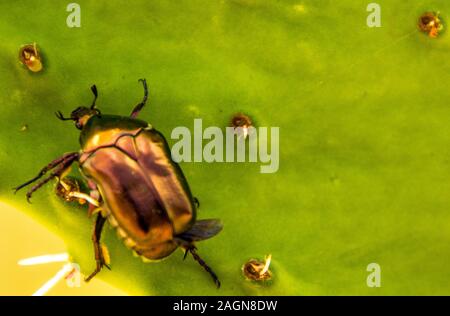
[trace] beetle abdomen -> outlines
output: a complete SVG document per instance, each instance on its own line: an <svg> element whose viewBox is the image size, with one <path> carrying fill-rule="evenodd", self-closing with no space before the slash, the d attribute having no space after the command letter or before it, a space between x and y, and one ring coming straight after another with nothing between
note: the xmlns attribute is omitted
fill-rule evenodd
<svg viewBox="0 0 450 316"><path fill-rule="evenodd" d="M138 245L119 225L117 221L114 216L110 213L108 216L108 220L110 224L116 231L118 236L124 243L129 249L133 250L134 255L141 257L144 262L153 261L159 261L163 259L173 252L178 246L174 241L168 241L155 245Z"/></svg>

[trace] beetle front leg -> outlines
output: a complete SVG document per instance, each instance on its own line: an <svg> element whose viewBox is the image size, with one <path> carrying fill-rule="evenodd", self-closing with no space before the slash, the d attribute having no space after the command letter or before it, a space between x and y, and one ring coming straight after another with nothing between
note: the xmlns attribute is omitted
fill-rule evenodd
<svg viewBox="0 0 450 316"><path fill-rule="evenodd" d="M101 235L104 225L107 219L101 215L103 214L98 214L96 220L92 237L94 247L96 264L96 268L93 273L90 274L84 281L89 282L95 275L99 273L104 266L109 269L108 261L109 261L107 252L106 248L102 247L100 240L101 240Z"/></svg>
<svg viewBox="0 0 450 316"><path fill-rule="evenodd" d="M143 99L140 103L136 105L132 112L130 116L132 118L136 118L142 109L145 105L148 98L148 89L147 84L145 79L138 79L143 83L144 91L144 95Z"/></svg>

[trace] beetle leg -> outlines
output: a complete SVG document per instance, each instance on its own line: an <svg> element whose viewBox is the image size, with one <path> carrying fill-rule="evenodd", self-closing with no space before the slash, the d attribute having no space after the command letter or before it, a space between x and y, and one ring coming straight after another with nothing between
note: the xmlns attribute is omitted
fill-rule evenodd
<svg viewBox="0 0 450 316"><path fill-rule="evenodd" d="M57 167L47 178L45 178L32 187L27 193L26 196L29 203L33 193L39 189L44 185L54 178L60 178L64 173L72 164L78 157L78 153L73 153L58 162L54 161L42 170L38 176L16 188L16 192L22 188L32 183L44 175L47 171ZM56 164L51 167L52 163ZM45 172L41 175L42 171ZM50 168L46 170L46 168Z"/></svg>
<svg viewBox="0 0 450 316"><path fill-rule="evenodd" d="M214 272L198 254L197 252L197 248L192 244L186 244L181 247L184 248L187 254L188 251L193 257L210 275L213 279L218 289L219 287L220 289L221 284L217 276Z"/></svg>
<svg viewBox="0 0 450 316"><path fill-rule="evenodd" d="M104 250L100 242L102 230L107 219L100 214L97 215L97 216L93 234L92 237L94 248L96 264L96 268L93 273L90 274L84 281L89 282L95 275L99 273L104 266L110 269L110 268L105 257L106 250Z"/></svg>
<svg viewBox="0 0 450 316"><path fill-rule="evenodd" d="M15 192L15 193L19 190L38 180L42 177L49 171L62 164L67 164L69 165L75 161L78 157L78 152L70 152L72 153L67 153L49 163L48 165L41 169L37 176L26 182L14 188Z"/></svg>
<svg viewBox="0 0 450 316"><path fill-rule="evenodd" d="M131 114L130 117L133 118L137 117L139 113L145 105L148 98L148 89L147 84L145 79L139 79L139 81L143 83L144 91L144 95L143 99L140 103L136 105Z"/></svg>

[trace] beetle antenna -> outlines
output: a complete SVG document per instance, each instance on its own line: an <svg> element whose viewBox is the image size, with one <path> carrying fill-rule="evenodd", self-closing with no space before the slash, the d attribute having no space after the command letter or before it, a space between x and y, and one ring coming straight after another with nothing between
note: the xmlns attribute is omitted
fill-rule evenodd
<svg viewBox="0 0 450 316"><path fill-rule="evenodd" d="M94 95L94 99L90 108L93 109L95 108L97 97L98 99L98 92L96 86L97 85L92 85L91 88L91 90Z"/></svg>
<svg viewBox="0 0 450 316"><path fill-rule="evenodd" d="M72 118L68 117L69 118L64 117L64 116L61 111L57 111L56 113L55 111L55 116L56 114L57 118L63 121L69 120L73 120Z"/></svg>

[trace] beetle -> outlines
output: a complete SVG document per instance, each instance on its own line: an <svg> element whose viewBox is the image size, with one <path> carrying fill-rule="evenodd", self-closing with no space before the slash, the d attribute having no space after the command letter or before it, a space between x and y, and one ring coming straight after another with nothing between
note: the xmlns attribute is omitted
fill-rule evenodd
<svg viewBox="0 0 450 316"><path fill-rule="evenodd" d="M80 172L86 180L90 193L70 192L72 196L83 198L90 203L89 214L97 213L92 238L97 268L85 280L90 281L104 267L109 268L107 261L107 253L100 243L102 230L106 220L115 228L125 244L145 260L157 261L170 255L176 248L181 247L185 252L184 259L189 252L193 257L212 277L217 287L221 286L217 276L198 254L194 243L214 236L222 230L222 222L217 219L196 220L196 211L199 205L198 200L194 198L184 175L178 164L172 160L167 142L163 135L146 122L136 118L148 100L148 87L145 79L140 79L144 89L144 96L141 102L136 105L129 116L103 115L96 106L98 94L95 84L90 88L95 98L89 107L81 106L72 111L70 117L66 117L59 111L54 114L61 120L74 121L76 127L81 131L79 139L81 149L77 152L67 153L56 159L40 170L37 176L15 188L15 192L39 180L26 194L29 202L34 192L53 179L61 181L73 163L77 162Z"/></svg>

